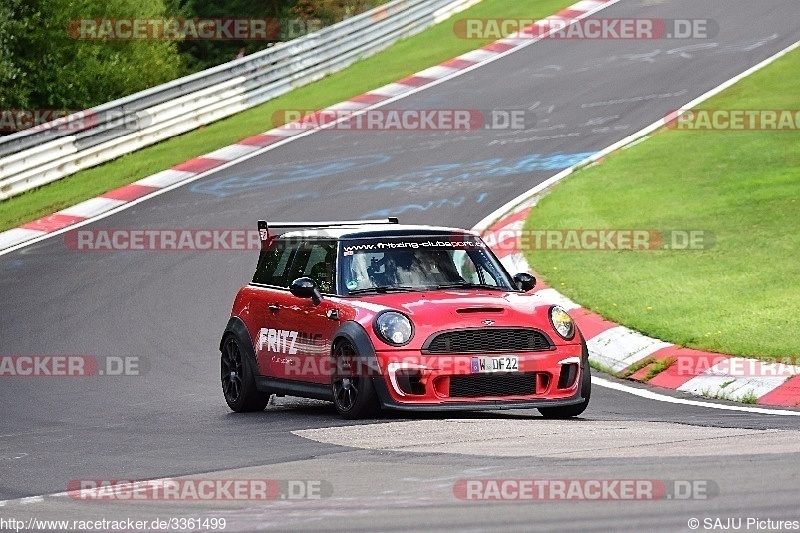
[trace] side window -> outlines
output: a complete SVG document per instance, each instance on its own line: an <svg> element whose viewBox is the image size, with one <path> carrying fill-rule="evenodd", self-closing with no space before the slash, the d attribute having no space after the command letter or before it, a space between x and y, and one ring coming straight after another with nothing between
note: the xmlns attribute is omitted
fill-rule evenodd
<svg viewBox="0 0 800 533"><path fill-rule="evenodd" d="M253 283L283 287L288 287L291 280L287 277L287 267L290 263L290 260L297 246L279 240L272 250L262 251L259 260L255 274L254 273Z"/></svg>
<svg viewBox="0 0 800 533"><path fill-rule="evenodd" d="M466 282L495 286L499 285L498 278L498 273L489 271L483 266L490 263L486 261L481 261L476 265L474 259L480 259L477 257L473 258L472 254L483 254L479 251L474 251L470 252L459 250L453 253L453 260L460 275Z"/></svg>
<svg viewBox="0 0 800 533"><path fill-rule="evenodd" d="M481 283L481 281L478 269L465 250L459 250L454 252L453 259L460 276L466 281L470 283Z"/></svg>
<svg viewBox="0 0 800 533"><path fill-rule="evenodd" d="M318 242L308 242L302 245L295 256L288 278L288 283L300 277L309 277L315 281L323 293L335 293L335 277L336 241L320 241Z"/></svg>
<svg viewBox="0 0 800 533"><path fill-rule="evenodd" d="M493 263L486 257L479 259L479 265L477 270L479 278L479 282L486 285L497 286L501 285L502 274L493 268ZM481 251L474 251L473 254L485 256L485 252Z"/></svg>

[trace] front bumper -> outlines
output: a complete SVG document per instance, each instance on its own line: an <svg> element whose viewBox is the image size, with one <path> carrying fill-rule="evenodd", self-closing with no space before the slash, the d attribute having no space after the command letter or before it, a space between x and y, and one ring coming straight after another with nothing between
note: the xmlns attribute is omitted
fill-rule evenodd
<svg viewBox="0 0 800 533"><path fill-rule="evenodd" d="M375 354L383 374L372 379L382 407L404 410L487 410L556 407L579 404L584 401L580 388L585 365L585 350L582 344L558 346L555 350L513 354L518 360L518 369L512 372L485 373L476 370L475 359L503 357L507 354L427 355L417 351L388 351Z"/></svg>
<svg viewBox="0 0 800 533"><path fill-rule="evenodd" d="M393 400L388 394L385 384L374 378L376 391L382 408L406 411L477 411L523 409L558 407L576 405L584 402L584 398L579 394L569 399L557 400L540 399L523 401L497 400L465 401L453 401L434 403L404 403Z"/></svg>

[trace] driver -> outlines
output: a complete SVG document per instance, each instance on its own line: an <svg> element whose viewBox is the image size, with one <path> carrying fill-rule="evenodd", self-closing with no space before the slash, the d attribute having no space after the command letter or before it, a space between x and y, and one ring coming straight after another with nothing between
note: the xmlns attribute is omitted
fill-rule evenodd
<svg viewBox="0 0 800 533"><path fill-rule="evenodd" d="M432 283L437 284L451 281L445 272L441 269L449 260L447 252L431 251L425 251L414 255L413 262L413 269L419 278L428 284Z"/></svg>
<svg viewBox="0 0 800 533"><path fill-rule="evenodd" d="M412 276L412 266L415 255L413 251L401 250L385 254L383 260L387 281L399 285L414 285L418 283L418 276Z"/></svg>

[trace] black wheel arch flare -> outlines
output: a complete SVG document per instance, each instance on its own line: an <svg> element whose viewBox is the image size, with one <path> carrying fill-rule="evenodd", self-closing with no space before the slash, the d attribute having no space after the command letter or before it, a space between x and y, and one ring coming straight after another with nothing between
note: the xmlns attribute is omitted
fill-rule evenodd
<svg viewBox="0 0 800 533"><path fill-rule="evenodd" d="M347 321L340 325L333 337L331 347L331 353L333 353L333 348L339 340L344 339L351 343L360 357L365 360L365 367L369 369L379 369L379 363L377 359L375 348L369 335L366 330L360 323L353 321ZM372 382L379 400L382 405L386 405L390 402L390 398L383 375L372 375Z"/></svg>
<svg viewBox="0 0 800 533"><path fill-rule="evenodd" d="M376 351L368 334L364 327L359 323L354 321L346 321L339 326L332 339L331 350L339 339L345 339L351 343L360 357L372 358L376 358Z"/></svg>
<svg viewBox="0 0 800 533"><path fill-rule="evenodd" d="M240 348L248 359L255 376L260 376L260 373L252 339L245 323L237 316L231 316L221 337L219 349L222 351L225 339L229 335L236 337L239 342Z"/></svg>

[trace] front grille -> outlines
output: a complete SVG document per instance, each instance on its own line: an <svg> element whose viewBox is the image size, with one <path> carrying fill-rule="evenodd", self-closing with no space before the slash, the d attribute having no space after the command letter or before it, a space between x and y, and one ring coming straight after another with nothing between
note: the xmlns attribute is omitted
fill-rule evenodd
<svg viewBox="0 0 800 533"><path fill-rule="evenodd" d="M424 352L433 354L484 353L519 352L548 350L552 346L548 337L540 331L534 329L516 328L477 328L443 332L429 338L423 347Z"/></svg>
<svg viewBox="0 0 800 533"><path fill-rule="evenodd" d="M451 376L450 381L450 387L449 396L462 398L479 397L522 396L534 395L536 391L536 379L533 373L525 374L515 373L517 374Z"/></svg>

